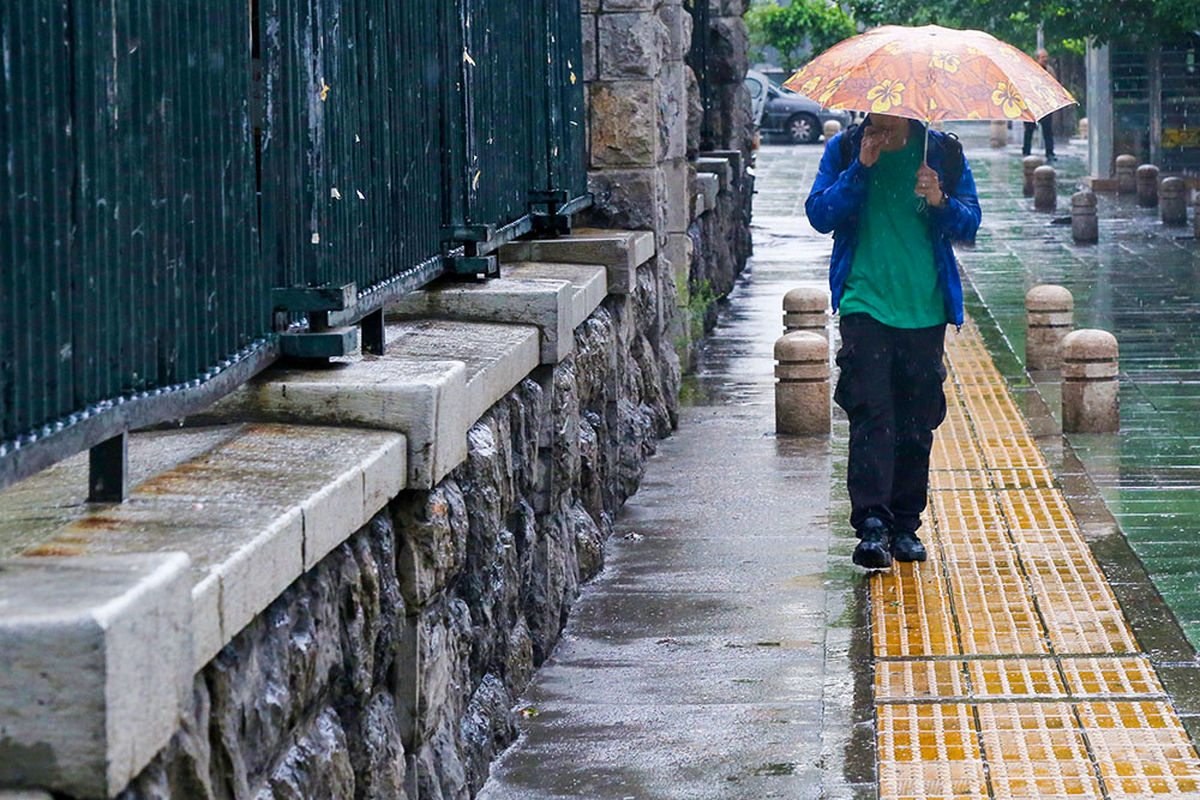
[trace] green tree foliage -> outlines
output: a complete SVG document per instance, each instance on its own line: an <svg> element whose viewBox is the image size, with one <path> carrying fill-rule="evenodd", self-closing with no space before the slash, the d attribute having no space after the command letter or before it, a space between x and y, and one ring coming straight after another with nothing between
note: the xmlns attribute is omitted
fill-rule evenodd
<svg viewBox="0 0 1200 800"><path fill-rule="evenodd" d="M787 7L770 4L757 5L749 10L746 15L752 43L758 47L769 46L778 51L782 67L789 71L797 69L807 58L858 32L850 16L836 5L831 5L822 0L793 0Z"/></svg>
<svg viewBox="0 0 1200 800"><path fill-rule="evenodd" d="M1200 28L1200 3L1195 0L850 0L853 15L869 26L884 24L920 25L933 23L953 27L982 29L1027 51L1034 47L1038 22L1043 22L1045 37L1053 53L1059 43L1067 43L1066 50L1079 49L1069 43L1092 37L1101 43L1117 38L1171 35Z"/></svg>

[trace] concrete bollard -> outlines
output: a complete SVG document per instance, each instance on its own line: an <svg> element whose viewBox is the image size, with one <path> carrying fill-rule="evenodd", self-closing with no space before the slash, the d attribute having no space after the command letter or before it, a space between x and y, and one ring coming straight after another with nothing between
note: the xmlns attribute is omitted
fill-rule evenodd
<svg viewBox="0 0 1200 800"><path fill-rule="evenodd" d="M1023 158L1023 174L1024 178L1023 189L1023 196L1028 197L1032 197L1034 193L1033 175L1035 170L1043 164L1043 157L1030 155Z"/></svg>
<svg viewBox="0 0 1200 800"><path fill-rule="evenodd" d="M1093 433L1114 432L1119 430L1118 359L1118 342L1110 332L1093 329L1083 329L1067 334L1062 343L1063 360L1061 392L1062 400L1063 428L1065 432L1086 432Z"/></svg>
<svg viewBox="0 0 1200 800"><path fill-rule="evenodd" d="M1196 239L1200 240L1200 192L1197 192L1193 213L1193 232Z"/></svg>
<svg viewBox="0 0 1200 800"><path fill-rule="evenodd" d="M1159 199L1161 218L1164 225L1187 225L1187 186L1183 179L1176 177L1169 177L1162 180L1159 186L1160 195Z"/></svg>
<svg viewBox="0 0 1200 800"><path fill-rule="evenodd" d="M1071 197L1072 213L1072 238L1077 243L1094 243L1098 241L1097 196L1089 190L1084 190L1076 193Z"/></svg>
<svg viewBox="0 0 1200 800"><path fill-rule="evenodd" d="M840 132L843 129L839 121L830 119L823 124L823 135L827 141Z"/></svg>
<svg viewBox="0 0 1200 800"><path fill-rule="evenodd" d="M1084 117L1079 120L1078 126L1079 132L1079 137L1083 139L1088 139L1089 135L1089 122L1087 117Z"/></svg>
<svg viewBox="0 0 1200 800"><path fill-rule="evenodd" d="M1117 193L1122 194L1133 194L1136 190L1136 172L1137 160L1135 156L1128 154L1117 155L1115 162L1115 174L1117 185Z"/></svg>
<svg viewBox="0 0 1200 800"><path fill-rule="evenodd" d="M1056 369L1062 366L1061 345L1064 337L1073 330L1073 297L1070 291L1063 286L1043 284L1035 286L1028 291L1025 297L1027 320L1025 355L1027 369L1033 370Z"/></svg>
<svg viewBox="0 0 1200 800"><path fill-rule="evenodd" d="M774 344L774 356L777 362L775 373L778 379L775 388L776 434L828 434L831 426L829 379L829 344L823 336L810 331L798 331L781 336Z"/></svg>
<svg viewBox="0 0 1200 800"><path fill-rule="evenodd" d="M994 148L1001 148L1006 147L1008 136L1007 122L999 120L993 120L990 124L989 145Z"/></svg>
<svg viewBox="0 0 1200 800"><path fill-rule="evenodd" d="M1052 166L1044 165L1036 168L1033 175L1034 193L1034 209L1041 211L1054 211L1057 205L1056 178L1056 171Z"/></svg>
<svg viewBox="0 0 1200 800"><path fill-rule="evenodd" d="M788 291L783 298L783 318L785 334L797 331L811 331L827 337L829 295L828 290L818 286L801 286Z"/></svg>
<svg viewBox="0 0 1200 800"><path fill-rule="evenodd" d="M1137 167L1135 178L1138 206L1152 208L1158 204L1158 184L1159 170L1157 166L1150 164L1144 164Z"/></svg>

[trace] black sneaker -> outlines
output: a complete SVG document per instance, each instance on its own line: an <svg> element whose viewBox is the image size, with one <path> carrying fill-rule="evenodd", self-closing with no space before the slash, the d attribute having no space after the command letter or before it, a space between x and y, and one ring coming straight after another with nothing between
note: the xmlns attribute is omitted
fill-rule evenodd
<svg viewBox="0 0 1200 800"><path fill-rule="evenodd" d="M868 569L885 569L891 566L892 556L889 551L889 536L887 526L880 520L872 517L865 520L861 529L857 533L860 540L854 551L852 558L853 563Z"/></svg>
<svg viewBox="0 0 1200 800"><path fill-rule="evenodd" d="M926 549L917 534L911 531L902 531L895 534L891 540L890 545L891 554L896 561L903 562L925 561L927 557Z"/></svg>

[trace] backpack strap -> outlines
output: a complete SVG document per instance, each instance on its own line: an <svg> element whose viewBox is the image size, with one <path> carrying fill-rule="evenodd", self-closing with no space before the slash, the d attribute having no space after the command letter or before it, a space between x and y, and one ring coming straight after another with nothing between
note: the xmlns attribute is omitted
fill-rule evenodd
<svg viewBox="0 0 1200 800"><path fill-rule="evenodd" d="M857 123L851 125L843 132L842 137L839 142L840 153L843 171L849 167L852 159L853 139L855 133L861 125Z"/></svg>
<svg viewBox="0 0 1200 800"><path fill-rule="evenodd" d="M962 176L965 164L962 145L955 133L947 133L945 141L945 154L943 164L943 185L951 190L950 194L956 188Z"/></svg>

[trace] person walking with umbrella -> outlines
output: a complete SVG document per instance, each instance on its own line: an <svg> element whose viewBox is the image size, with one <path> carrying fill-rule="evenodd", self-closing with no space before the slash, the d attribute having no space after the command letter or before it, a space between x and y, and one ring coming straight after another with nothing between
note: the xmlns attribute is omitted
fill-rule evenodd
<svg viewBox="0 0 1200 800"><path fill-rule="evenodd" d="M945 416L943 347L946 325L963 323L962 288L951 241L972 241L982 218L972 174L955 137L928 129L933 120L1035 120L1075 100L1025 53L986 34L931 25L922 27L882 26L839 43L805 65L784 84L828 107L870 112L864 124L830 138L806 203L806 214L816 230L834 235L829 275L833 309L840 314L841 347L836 358L841 371L834 397L850 421L847 485L852 507L850 522L860 540L852 556L855 563L874 570L889 567L893 561L924 561L927 553L917 533L927 501L929 457L935 430Z"/></svg>
<svg viewBox="0 0 1200 800"><path fill-rule="evenodd" d="M830 276L834 309L839 311L842 344L836 359L841 371L834 397L849 417L850 431L847 483L852 507L851 524L860 540L853 554L854 563L867 568L886 568L896 561L924 561L927 553L917 533L927 500L928 468L934 430L945 416L943 345L947 323L963 323L962 289L950 241L973 239L981 217L972 174L955 141L910 119L872 112L864 124L829 140L805 208L810 221L818 231L835 234Z"/></svg>

